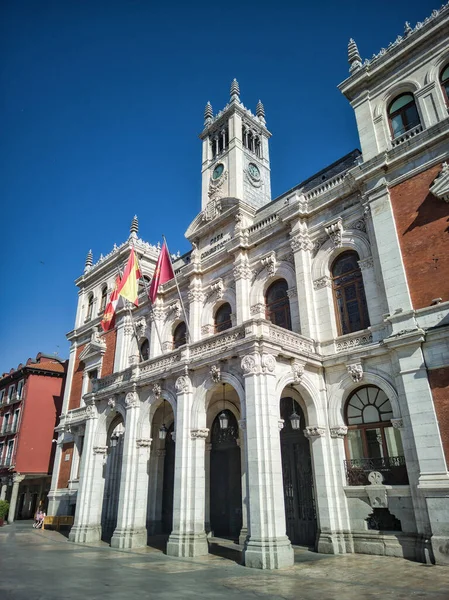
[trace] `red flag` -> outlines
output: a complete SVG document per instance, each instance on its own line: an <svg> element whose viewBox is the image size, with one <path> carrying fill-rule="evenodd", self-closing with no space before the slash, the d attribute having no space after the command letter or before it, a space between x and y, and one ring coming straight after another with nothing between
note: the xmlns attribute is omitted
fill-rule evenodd
<svg viewBox="0 0 449 600"><path fill-rule="evenodd" d="M141 274L136 255L132 247L118 290L119 295L127 299L138 307L138 281L141 277Z"/></svg>
<svg viewBox="0 0 449 600"><path fill-rule="evenodd" d="M152 303L155 301L158 291L159 286L174 278L174 272L172 266L171 261L165 241L160 252L149 290L149 298Z"/></svg>
<svg viewBox="0 0 449 600"><path fill-rule="evenodd" d="M105 309L101 323L101 326L104 332L111 330L115 327L116 307L119 299L119 295L118 290L120 283L120 278L121 277L117 276L116 285L110 296L109 301Z"/></svg>

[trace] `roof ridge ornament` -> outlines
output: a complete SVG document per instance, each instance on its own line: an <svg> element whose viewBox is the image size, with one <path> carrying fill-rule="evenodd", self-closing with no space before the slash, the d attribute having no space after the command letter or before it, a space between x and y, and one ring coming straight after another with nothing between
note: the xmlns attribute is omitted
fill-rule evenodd
<svg viewBox="0 0 449 600"><path fill-rule="evenodd" d="M139 227L137 215L134 215L130 228L130 237L132 237L136 238L138 233L138 229Z"/></svg>
<svg viewBox="0 0 449 600"><path fill-rule="evenodd" d="M256 107L256 115L263 124L265 124L266 123L265 116L264 106L260 99L259 100Z"/></svg>
<svg viewBox="0 0 449 600"><path fill-rule="evenodd" d="M213 118L213 110L210 102L209 100L206 104L204 112L204 124L207 128L212 122Z"/></svg>
<svg viewBox="0 0 449 600"><path fill-rule="evenodd" d="M351 73L362 68L362 63L360 54L356 43L352 37L348 44L348 61L350 65L350 73Z"/></svg>
<svg viewBox="0 0 449 600"><path fill-rule="evenodd" d="M240 90L238 82L235 77L231 84L230 93L231 97L231 101L235 101L240 102Z"/></svg>
<svg viewBox="0 0 449 600"><path fill-rule="evenodd" d="M92 268L93 262L93 254L91 249L90 248L86 257L84 272L86 273Z"/></svg>

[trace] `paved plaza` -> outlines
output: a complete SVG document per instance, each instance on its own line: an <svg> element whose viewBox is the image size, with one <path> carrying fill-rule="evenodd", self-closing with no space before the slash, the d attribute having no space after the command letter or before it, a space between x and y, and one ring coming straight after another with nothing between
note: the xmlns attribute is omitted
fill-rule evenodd
<svg viewBox="0 0 449 600"><path fill-rule="evenodd" d="M449 600L449 568L429 566L396 558L360 555L333 556L317 554L296 548L296 561L293 567L280 571L258 571L239 566L239 549L231 544L214 544L211 549L215 553L199 559L176 559L165 556L158 547L129 551L114 550L105 545L89 546L70 543L63 535L54 531L41 531L32 529L31 522L21 522L0 528L0 600L59 600L86 599L131 600L139 598L181 599L202 598L216 600L227 598L251 599L324 600L380 600L422 598Z"/></svg>

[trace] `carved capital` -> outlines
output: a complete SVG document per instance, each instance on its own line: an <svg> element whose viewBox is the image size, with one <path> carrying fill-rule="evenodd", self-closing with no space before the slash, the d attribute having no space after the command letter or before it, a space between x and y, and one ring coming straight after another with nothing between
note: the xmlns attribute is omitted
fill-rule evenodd
<svg viewBox="0 0 449 600"><path fill-rule="evenodd" d="M190 289L188 293L188 297L189 303L198 302L200 303L203 302L204 296L202 290L197 288L192 288L194 289Z"/></svg>
<svg viewBox="0 0 449 600"><path fill-rule="evenodd" d="M223 297L224 293L224 284L222 279L221 278L211 285L211 291L216 294L216 299L220 301Z"/></svg>
<svg viewBox="0 0 449 600"><path fill-rule="evenodd" d="M128 392L125 397L125 405L126 409L129 409L137 407L138 405L139 398L137 393L133 391L132 392Z"/></svg>
<svg viewBox="0 0 449 600"><path fill-rule="evenodd" d="M284 428L284 419L279 419L278 422L278 429L281 430Z"/></svg>
<svg viewBox="0 0 449 600"><path fill-rule="evenodd" d="M262 372L265 373L272 373L275 371L276 367L276 360L274 356L270 354L262 354L262 358L261 362L262 366Z"/></svg>
<svg viewBox="0 0 449 600"><path fill-rule="evenodd" d="M395 419L391 419L391 423L394 429L402 429L404 425L403 424L403 419L401 418L393 418Z"/></svg>
<svg viewBox="0 0 449 600"><path fill-rule="evenodd" d="M18 473L14 473L13 476L13 483L20 483L25 479L25 475Z"/></svg>
<svg viewBox="0 0 449 600"><path fill-rule="evenodd" d="M209 429L205 428L201 428L203 429L192 429L191 432L191 438L195 440L198 439L204 439L204 440L208 437L209 433Z"/></svg>
<svg viewBox="0 0 449 600"><path fill-rule="evenodd" d="M325 230L328 235L333 243L335 247L342 247L342 240L343 230L342 219L338 218L335 222L331 223L329 226L325 227Z"/></svg>
<svg viewBox="0 0 449 600"><path fill-rule="evenodd" d="M245 375L253 374L258 372L260 363L260 355L256 354L246 355L242 358L241 363L241 367Z"/></svg>
<svg viewBox="0 0 449 600"><path fill-rule="evenodd" d="M98 418L98 412L95 406L91 404L90 404L86 406L86 418L87 420L94 419Z"/></svg>
<svg viewBox="0 0 449 600"><path fill-rule="evenodd" d="M296 298L297 296L297 288L295 287L293 287L287 290L287 294L288 298Z"/></svg>
<svg viewBox="0 0 449 600"><path fill-rule="evenodd" d="M212 379L214 383L219 383L221 379L221 372L220 367L219 367L216 365L212 365L210 369L210 374Z"/></svg>
<svg viewBox="0 0 449 600"><path fill-rule="evenodd" d="M341 426L331 427L330 430L330 434L332 438L339 438L343 439L347 434L348 428L344 425L339 425Z"/></svg>
<svg viewBox="0 0 449 600"><path fill-rule="evenodd" d="M235 280L244 279L248 280L251 279L252 273L252 271L250 267L246 264L237 264L239 265L235 265L233 271L233 275Z"/></svg>
<svg viewBox="0 0 449 600"><path fill-rule="evenodd" d="M291 234L292 238L290 244L293 252L306 251L311 251L313 248L313 244L307 234L302 233L300 234Z"/></svg>
<svg viewBox="0 0 449 600"><path fill-rule="evenodd" d="M261 303L257 303L259 304L252 305L250 308L250 314L254 316L265 316L266 308L265 304Z"/></svg>
<svg viewBox="0 0 449 600"><path fill-rule="evenodd" d="M326 431L324 427L316 426L307 426L304 430L303 432L305 437L309 439L313 439L326 436L325 435Z"/></svg>
<svg viewBox="0 0 449 600"><path fill-rule="evenodd" d="M151 448L152 438L142 438L136 440L136 446L139 448Z"/></svg>
<svg viewBox="0 0 449 600"><path fill-rule="evenodd" d="M363 368L361 363L354 363L353 364L349 364L348 363L347 368L348 373L355 384L361 381L363 377Z"/></svg>
<svg viewBox="0 0 449 600"><path fill-rule="evenodd" d="M362 271L365 270L372 269L373 267L373 258L371 257L366 258L366 259L358 261L358 264L360 268Z"/></svg>
<svg viewBox="0 0 449 600"><path fill-rule="evenodd" d="M324 276L314 281L313 280L313 284L314 290L318 290L326 287L330 287L332 286L332 282L329 276Z"/></svg>
<svg viewBox="0 0 449 600"><path fill-rule="evenodd" d="M267 271L270 276L274 275L276 270L277 263L276 259L276 255L274 251L271 252L265 257L261 259L261 263L262 265Z"/></svg>
<svg viewBox="0 0 449 600"><path fill-rule="evenodd" d="M191 387L191 383L189 377L185 375L178 377L175 383L175 387L177 394L181 394L190 392Z"/></svg>
<svg viewBox="0 0 449 600"><path fill-rule="evenodd" d="M108 450L108 447L106 446L94 446L93 449L93 453L95 454L102 455L106 455Z"/></svg>

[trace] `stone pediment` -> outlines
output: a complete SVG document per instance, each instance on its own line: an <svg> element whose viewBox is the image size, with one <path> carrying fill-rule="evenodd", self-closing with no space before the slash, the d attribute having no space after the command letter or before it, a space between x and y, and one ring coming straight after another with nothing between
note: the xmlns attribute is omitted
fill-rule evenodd
<svg viewBox="0 0 449 600"><path fill-rule="evenodd" d="M185 237L191 241L193 241L205 235L209 235L211 231L215 230L226 221L230 219L234 214L241 213L252 221L255 214L255 209L246 203L235 198L221 198L211 200L204 209L192 222L185 233Z"/></svg>
<svg viewBox="0 0 449 600"><path fill-rule="evenodd" d="M90 342L88 342L86 346L79 356L79 360L84 362L89 359L101 357L105 353L106 349L106 344L103 342L98 334L93 334Z"/></svg>
<svg viewBox="0 0 449 600"><path fill-rule="evenodd" d="M433 195L442 200L449 203L449 164L444 161L441 171L435 179L433 183L429 188L429 190Z"/></svg>

